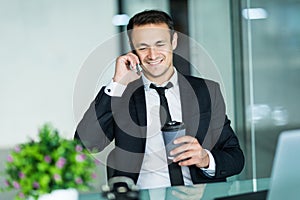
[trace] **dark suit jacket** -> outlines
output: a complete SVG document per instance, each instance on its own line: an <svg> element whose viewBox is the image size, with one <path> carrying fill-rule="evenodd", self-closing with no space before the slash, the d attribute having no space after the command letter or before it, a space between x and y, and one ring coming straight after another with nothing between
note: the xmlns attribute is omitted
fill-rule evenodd
<svg viewBox="0 0 300 200"><path fill-rule="evenodd" d="M75 134L75 138L79 139L85 147L92 150L101 151L113 140L115 140L115 148L108 157L107 165L108 173L108 178L115 176L126 176L132 178L136 183L138 178L142 163L145 150L146 138L146 107L144 87L141 78L128 85L122 97L111 97L106 94L103 87L92 103L79 124ZM212 81L188 76L184 76L178 73L178 78L182 108L182 117L186 127L186 134L194 136L204 148L210 150L215 159L216 165L215 177L209 177L200 169L195 166L189 167L192 180L194 184L210 182L225 181L227 177L240 173L244 165L244 157L237 138L232 129L225 113L225 104L218 84Z"/></svg>

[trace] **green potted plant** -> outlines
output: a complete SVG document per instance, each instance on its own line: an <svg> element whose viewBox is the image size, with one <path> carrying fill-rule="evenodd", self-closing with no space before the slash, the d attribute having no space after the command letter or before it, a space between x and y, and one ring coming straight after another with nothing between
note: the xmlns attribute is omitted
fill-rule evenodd
<svg viewBox="0 0 300 200"><path fill-rule="evenodd" d="M87 150L83 148L81 144L74 140L63 139L59 134L57 130L50 125L46 124L39 131L39 140L37 141L32 140L27 143L24 143L16 146L11 152L7 159L4 173L5 177L5 186L4 190L17 190L16 199L37 199L50 193L63 189L70 189L70 191L77 192L76 198L78 198L78 194L77 190L84 191L91 189L92 180L96 178L95 169L96 163L94 159Z"/></svg>

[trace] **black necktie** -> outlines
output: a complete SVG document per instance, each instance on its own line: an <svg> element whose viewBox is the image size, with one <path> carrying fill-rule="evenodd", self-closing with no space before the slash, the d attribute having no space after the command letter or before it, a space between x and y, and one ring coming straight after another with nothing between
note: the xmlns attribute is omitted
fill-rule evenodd
<svg viewBox="0 0 300 200"><path fill-rule="evenodd" d="M160 111L160 119L162 127L167 123L167 122L172 121L167 100L165 94L165 90L170 88L174 85L173 84L169 82L165 87L157 87L153 84L151 82L150 87L150 88L155 89L159 95L160 99L160 106L161 104ZM184 185L184 183L181 168L177 163L176 163L173 162L168 165L169 170L169 174L172 187L173 186L180 185Z"/></svg>
<svg viewBox="0 0 300 200"><path fill-rule="evenodd" d="M153 84L151 82L150 87L150 88L155 89L159 95L160 101L160 106L161 104L160 111L160 119L162 128L167 122L173 121L172 120L170 114L168 103L165 94L165 90L170 88L174 85L170 82L164 87L157 87Z"/></svg>

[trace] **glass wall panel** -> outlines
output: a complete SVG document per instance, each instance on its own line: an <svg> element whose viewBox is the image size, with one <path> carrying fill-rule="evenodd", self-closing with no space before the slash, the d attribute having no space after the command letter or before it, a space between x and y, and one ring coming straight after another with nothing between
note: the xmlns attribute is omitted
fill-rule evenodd
<svg viewBox="0 0 300 200"><path fill-rule="evenodd" d="M203 63L206 64L205 70L212 70L208 67L213 67L215 68L214 72L210 71L206 76L203 70L200 71L201 76L219 82L221 85L223 95L226 103L227 113L232 122L234 128L234 120L233 83L231 38L230 6L229 1L207 0L189 0L189 24L190 32L189 36L196 42L191 44L191 62L200 64L204 62L203 57L198 55L198 50L194 45L200 45L214 64L214 66L209 65L208 63ZM192 75L198 75L194 68L192 68Z"/></svg>
<svg viewBox="0 0 300 200"><path fill-rule="evenodd" d="M242 9L243 41L244 47L245 87L247 116L246 117L247 121L248 139L247 143L252 143L254 147L251 158L247 158L248 163L254 161L252 173L257 178L270 176L278 136L283 130L300 128L300 116L298 103L300 98L299 86L300 84L300 28L299 24L300 16L300 0L277 0L273 1L263 0L252 0L250 1L243 1Z"/></svg>

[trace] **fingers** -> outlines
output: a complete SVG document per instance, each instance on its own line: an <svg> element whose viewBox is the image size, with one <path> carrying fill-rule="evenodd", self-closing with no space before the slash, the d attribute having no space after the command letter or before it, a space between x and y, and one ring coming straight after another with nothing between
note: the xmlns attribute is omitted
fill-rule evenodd
<svg viewBox="0 0 300 200"><path fill-rule="evenodd" d="M131 52L128 53L117 58L116 67L117 68L121 70L127 70L136 69L137 64L141 63L139 61L139 60L138 56Z"/></svg>
<svg viewBox="0 0 300 200"><path fill-rule="evenodd" d="M201 150L202 148L197 139L190 136L183 136L179 138L178 137L175 141L174 139L174 144L182 144L182 145L172 150L170 153L172 155L180 154L187 151L192 150Z"/></svg>
<svg viewBox="0 0 300 200"><path fill-rule="evenodd" d="M205 168L209 166L209 159L208 154L204 151L203 153L191 152L190 151L179 155L179 156L174 159L175 160L177 160L173 162L179 162L178 164L181 166L188 166L195 165L200 168Z"/></svg>
<svg viewBox="0 0 300 200"><path fill-rule="evenodd" d="M135 80L140 77L140 72L138 68L139 62L140 64L138 56L131 52L130 52L126 54L118 57L116 61L115 72L113 79L116 82L126 85L130 82Z"/></svg>
<svg viewBox="0 0 300 200"><path fill-rule="evenodd" d="M174 140L176 141L173 142L178 144L182 143L182 145L174 149L169 153L172 155L177 155L173 160L173 162L179 162L178 164L181 166L186 166L195 165L199 167L207 167L209 164L209 157L207 153L202 147L199 143L197 139L190 136L184 136Z"/></svg>
<svg viewBox="0 0 300 200"><path fill-rule="evenodd" d="M178 138L174 140L174 144L187 143L199 142L197 140L197 139L191 136L186 136L188 135L184 136Z"/></svg>

